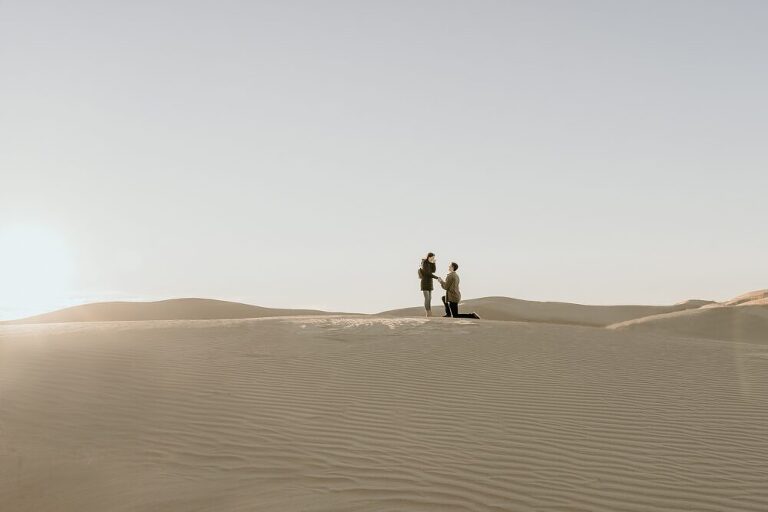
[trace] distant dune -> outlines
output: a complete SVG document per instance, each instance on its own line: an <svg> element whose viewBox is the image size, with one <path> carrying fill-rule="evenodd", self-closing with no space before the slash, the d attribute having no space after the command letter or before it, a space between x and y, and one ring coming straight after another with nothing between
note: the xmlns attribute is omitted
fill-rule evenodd
<svg viewBox="0 0 768 512"><path fill-rule="evenodd" d="M768 336L768 289L746 293L728 301L689 300L668 306L638 305L586 305L558 302L540 302L502 297L487 297L462 301L460 308L464 312L475 311L485 320L493 320L568 325L663 333L675 336L741 341L764 342ZM149 302L110 302L86 304L0 324L19 324L159 320L199 320L252 318L339 314L319 310L266 308L242 303L196 298L186 298ZM387 311L374 315L356 315L363 317L423 317L423 307L413 307ZM433 312L440 317L443 313L442 304L433 304Z"/></svg>
<svg viewBox="0 0 768 512"><path fill-rule="evenodd" d="M615 331L634 331L697 338L768 343L768 290L759 290L741 295L733 299L721 302L702 300L689 300L670 306L624 305L611 306L589 305L555 302L538 302L502 297L490 297L467 300L461 303L460 309L465 312L476 311L484 320L495 320L571 325L590 327L606 327ZM423 317L423 307L413 307L383 312L377 316L392 317ZM432 304L435 315L443 315L442 305Z"/></svg>
<svg viewBox="0 0 768 512"><path fill-rule="evenodd" d="M610 325L609 329L620 331L633 331L694 338L701 338L759 343L768 343L768 305L760 305L753 301L737 302L732 306L716 305L697 309L651 316Z"/></svg>
<svg viewBox="0 0 768 512"><path fill-rule="evenodd" d="M315 315L330 314L322 311L297 309L280 309L266 308L242 303L200 298L183 298L149 302L105 302L80 305L26 318L4 322L0 324L25 324L75 322L160 320L190 320L256 318L276 316Z"/></svg>
<svg viewBox="0 0 768 512"><path fill-rule="evenodd" d="M460 310L465 312L476 311L483 319L494 320L515 321L604 327L615 323L648 316L687 310L715 303L711 301L693 300L668 306L624 305L609 306L595 305L585 305L557 302L543 302L529 301L504 297L488 297L463 301L460 306ZM413 307L382 312L379 316L412 317L423 316L424 312L423 307ZM438 303L433 305L433 314L442 315L444 311L438 297Z"/></svg>

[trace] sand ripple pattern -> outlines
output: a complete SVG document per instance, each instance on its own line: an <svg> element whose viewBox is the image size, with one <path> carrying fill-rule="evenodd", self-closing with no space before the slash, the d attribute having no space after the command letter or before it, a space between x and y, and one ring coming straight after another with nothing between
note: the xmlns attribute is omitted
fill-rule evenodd
<svg viewBox="0 0 768 512"><path fill-rule="evenodd" d="M18 511L604 511L768 511L768 346L757 344L668 338L583 327L440 319L303 317L297 318L212 321L172 321L0 327L0 509Z"/></svg>

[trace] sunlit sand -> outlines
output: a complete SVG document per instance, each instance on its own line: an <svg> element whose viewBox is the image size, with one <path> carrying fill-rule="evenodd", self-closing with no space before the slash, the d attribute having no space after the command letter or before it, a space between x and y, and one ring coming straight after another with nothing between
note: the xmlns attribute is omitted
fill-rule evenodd
<svg viewBox="0 0 768 512"><path fill-rule="evenodd" d="M498 312L509 303L508 317L535 312L533 321L465 320L395 316L304 315L245 319L105 321L0 326L0 502L3 510L163 511L560 510L767 510L768 504L768 306L706 306L663 312L638 305L629 310L658 315L606 326L564 324L575 305L528 303L524 309L510 299L478 299L474 305ZM722 333L719 339L683 327L701 322L709 330L709 311L756 316L749 329ZM625 316L627 308L592 309L584 322L602 324ZM557 324L540 322L542 313L554 318Z"/></svg>

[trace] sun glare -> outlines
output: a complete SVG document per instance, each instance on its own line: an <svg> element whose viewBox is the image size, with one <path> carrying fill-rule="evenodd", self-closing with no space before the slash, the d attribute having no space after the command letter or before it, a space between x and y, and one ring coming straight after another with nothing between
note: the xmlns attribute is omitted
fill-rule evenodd
<svg viewBox="0 0 768 512"><path fill-rule="evenodd" d="M66 241L54 231L44 226L16 224L14 225L0 226L0 319L14 318L43 312L66 305L73 292L75 273L75 264L72 252Z"/></svg>

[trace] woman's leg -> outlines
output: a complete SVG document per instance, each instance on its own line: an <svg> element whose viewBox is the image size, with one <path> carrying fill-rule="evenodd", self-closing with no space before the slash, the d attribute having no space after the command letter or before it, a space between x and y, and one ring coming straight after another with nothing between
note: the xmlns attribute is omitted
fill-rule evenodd
<svg viewBox="0 0 768 512"><path fill-rule="evenodd" d="M425 310L427 313L431 312L431 293L433 293L429 290L423 290L424 298L424 306Z"/></svg>

